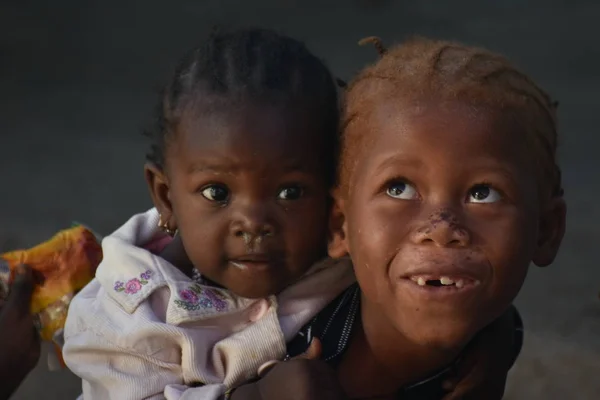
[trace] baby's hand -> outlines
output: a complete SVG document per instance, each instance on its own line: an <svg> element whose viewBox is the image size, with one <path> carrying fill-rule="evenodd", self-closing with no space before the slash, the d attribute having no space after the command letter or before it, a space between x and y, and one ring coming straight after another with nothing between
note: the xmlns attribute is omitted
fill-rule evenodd
<svg viewBox="0 0 600 400"><path fill-rule="evenodd" d="M28 374L35 366L40 356L40 341L30 313L30 306L34 283L32 272L28 267L20 266L6 301L0 303L0 380L2 384L0 388L0 399L7 399L18 387Z"/></svg>
<svg viewBox="0 0 600 400"><path fill-rule="evenodd" d="M347 399L338 381L335 371L323 361L319 360L321 345L319 340L315 338L306 353L291 360L274 364L267 372L261 371L265 374L263 378L253 383L242 386L233 392L231 396L231 400L278 400L282 399L297 400L342 400Z"/></svg>

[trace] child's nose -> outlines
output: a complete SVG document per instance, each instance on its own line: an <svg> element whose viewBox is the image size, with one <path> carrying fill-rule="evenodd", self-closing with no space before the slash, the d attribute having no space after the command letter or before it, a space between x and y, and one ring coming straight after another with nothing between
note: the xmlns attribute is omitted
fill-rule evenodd
<svg viewBox="0 0 600 400"><path fill-rule="evenodd" d="M437 211L429 215L425 222L414 231L412 235L413 242L417 244L430 244L442 247L465 247L470 244L471 238L469 233L455 213L450 210L446 209Z"/></svg>
<svg viewBox="0 0 600 400"><path fill-rule="evenodd" d="M236 237L246 237L247 235L264 237L262 236L271 236L275 234L275 229L274 224L270 221L268 213L263 207L251 206L253 207L247 207L237 212L232 222L230 233Z"/></svg>

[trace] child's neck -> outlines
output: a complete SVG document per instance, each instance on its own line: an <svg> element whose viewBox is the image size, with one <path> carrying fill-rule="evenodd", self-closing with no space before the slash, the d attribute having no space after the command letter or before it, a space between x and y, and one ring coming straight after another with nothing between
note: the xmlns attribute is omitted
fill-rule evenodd
<svg viewBox="0 0 600 400"><path fill-rule="evenodd" d="M193 279L193 271L195 267L189 258L181 240L180 236L176 236L160 251L159 256L173 265L187 276ZM203 284L223 288L222 286L204 277L203 278Z"/></svg>
<svg viewBox="0 0 600 400"><path fill-rule="evenodd" d="M176 236L166 245L158 255L162 258L170 263L177 268L182 272L188 276L192 277L193 265L189 259L186 252L180 237Z"/></svg>
<svg viewBox="0 0 600 400"><path fill-rule="evenodd" d="M338 374L345 390L351 399L366 398L377 396L395 398L394 394L404 386L418 381L442 368L451 364L462 350L462 346L452 349L441 350L412 342L390 324L386 317L378 312L378 307L371 307L363 295L361 303L361 314L354 329L349 348L338 369Z"/></svg>

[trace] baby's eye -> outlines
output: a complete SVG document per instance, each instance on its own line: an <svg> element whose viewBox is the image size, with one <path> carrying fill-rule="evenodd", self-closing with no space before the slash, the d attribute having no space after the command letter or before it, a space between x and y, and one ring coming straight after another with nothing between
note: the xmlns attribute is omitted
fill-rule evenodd
<svg viewBox="0 0 600 400"><path fill-rule="evenodd" d="M386 192L387 195L393 198L407 200L411 200L417 198L417 192L413 185L400 181L389 185Z"/></svg>
<svg viewBox="0 0 600 400"><path fill-rule="evenodd" d="M229 191L227 187L222 185L210 185L203 188L201 192L202 196L206 198L207 200L221 203L226 202L229 198Z"/></svg>
<svg viewBox="0 0 600 400"><path fill-rule="evenodd" d="M295 185L297 186L291 186L284 188L278 193L277 198L283 200L296 200L300 198L303 194L304 192L302 188L302 187Z"/></svg>
<svg viewBox="0 0 600 400"><path fill-rule="evenodd" d="M473 187L469 192L469 197L468 201L474 203L493 203L501 200L501 196L499 192L488 185L482 184Z"/></svg>

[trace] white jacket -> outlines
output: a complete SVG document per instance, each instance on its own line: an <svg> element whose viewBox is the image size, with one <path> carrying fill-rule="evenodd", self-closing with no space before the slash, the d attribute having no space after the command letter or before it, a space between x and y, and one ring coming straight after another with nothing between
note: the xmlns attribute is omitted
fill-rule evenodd
<svg viewBox="0 0 600 400"><path fill-rule="evenodd" d="M282 358L286 352L286 342L293 338L301 327L355 280L350 263L327 260L314 266L301 280L278 295L263 299L247 299L238 297L226 290L197 284L168 262L141 247L161 234L157 228L158 212L154 209L137 215L102 242L104 257L93 280L72 301L66 322L63 355L67 366L82 379L84 399L116 399L120 400L161 399L175 400L194 399L216 399L229 390L256 376L258 367L268 361Z"/></svg>

